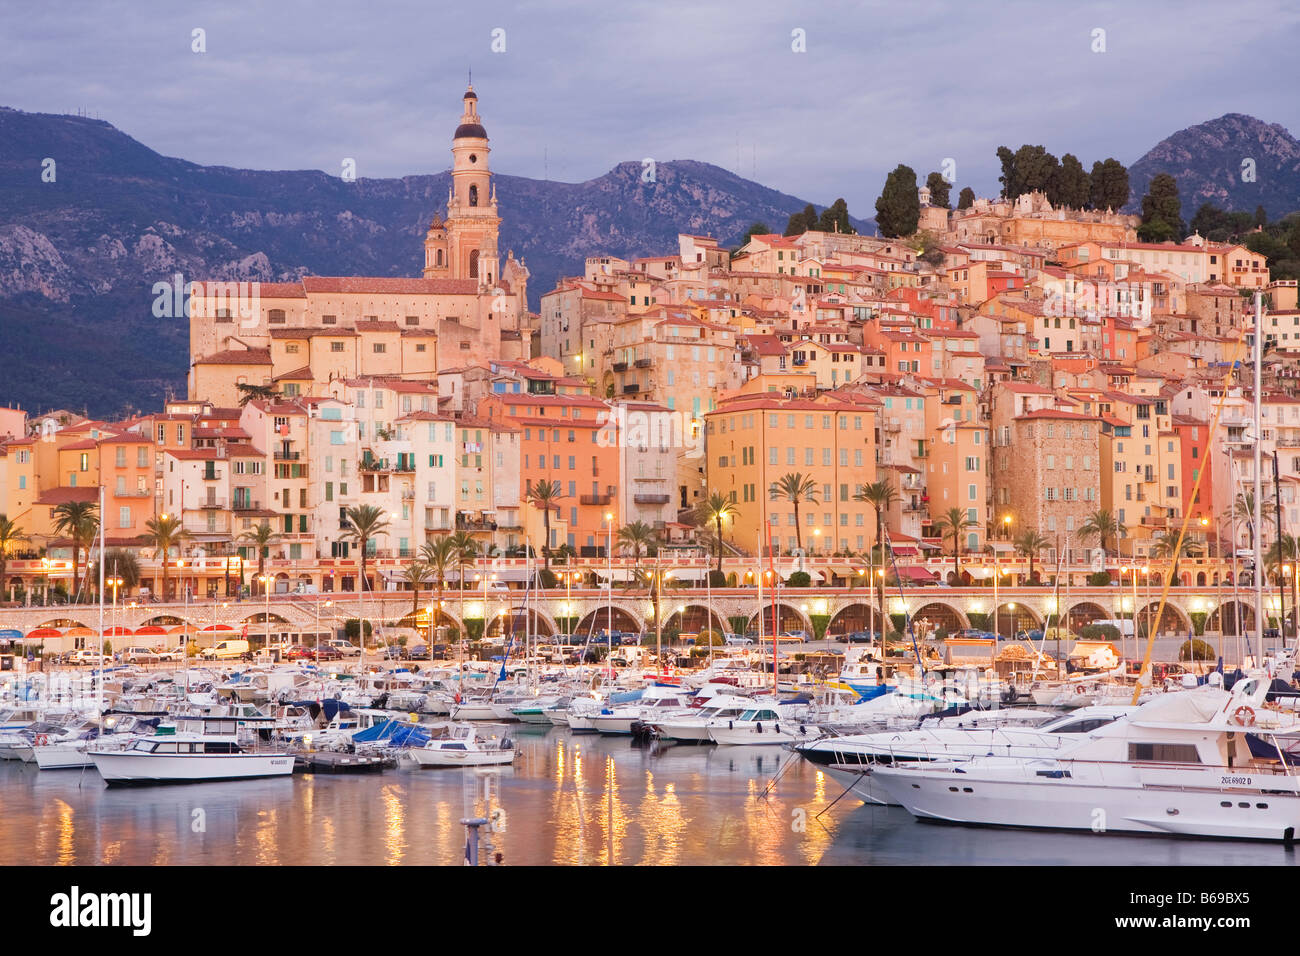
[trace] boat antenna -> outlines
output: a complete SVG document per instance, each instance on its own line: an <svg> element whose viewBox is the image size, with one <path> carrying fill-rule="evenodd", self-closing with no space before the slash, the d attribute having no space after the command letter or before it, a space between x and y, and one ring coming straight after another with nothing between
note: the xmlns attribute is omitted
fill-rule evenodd
<svg viewBox="0 0 1300 956"><path fill-rule="evenodd" d="M913 624L913 619L908 610L902 576L898 568L897 558L888 529L883 528L882 535L886 553L886 558L893 570L898 583L899 595L905 621L905 629L911 640L913 649L923 681L926 675L926 667L918 645ZM884 610L883 605L881 609L882 619L882 660L885 656L883 618Z"/></svg>

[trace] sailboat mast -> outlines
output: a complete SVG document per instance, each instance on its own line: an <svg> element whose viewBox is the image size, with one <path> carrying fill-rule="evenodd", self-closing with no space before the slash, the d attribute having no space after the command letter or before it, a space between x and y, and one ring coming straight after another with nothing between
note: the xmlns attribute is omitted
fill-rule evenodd
<svg viewBox="0 0 1300 956"><path fill-rule="evenodd" d="M1256 665L1261 665L1263 658L1264 609L1263 594L1263 576L1264 572L1262 538L1263 534L1262 511L1262 442L1261 419L1262 358L1263 348L1262 293L1255 293L1254 340L1254 527L1254 576L1256 631Z"/></svg>
<svg viewBox="0 0 1300 956"><path fill-rule="evenodd" d="M105 495L104 477L101 473L99 492L99 530L100 534L98 568L99 610L99 665L96 686L96 719L102 718L103 701L104 659L103 655L104 639L104 598L105 576L105 520L104 515Z"/></svg>

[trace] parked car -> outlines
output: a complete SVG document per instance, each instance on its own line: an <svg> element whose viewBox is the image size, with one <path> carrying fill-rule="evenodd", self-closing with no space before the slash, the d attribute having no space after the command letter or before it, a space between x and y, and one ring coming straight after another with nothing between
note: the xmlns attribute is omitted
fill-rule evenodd
<svg viewBox="0 0 1300 956"><path fill-rule="evenodd" d="M313 659L320 661L331 661L342 660L343 654L335 648L328 645L322 645L318 650L314 648L312 650Z"/></svg>
<svg viewBox="0 0 1300 956"><path fill-rule="evenodd" d="M354 656L360 656L361 650L359 647L344 639L332 639L321 645L323 648L328 646L336 651L343 657Z"/></svg>
<svg viewBox="0 0 1300 956"><path fill-rule="evenodd" d="M99 653L92 649L81 649L72 652L67 655L66 662L73 665L94 664L99 663L100 657Z"/></svg>
<svg viewBox="0 0 1300 956"><path fill-rule="evenodd" d="M731 646L748 646L754 643L752 638L736 634L727 634L724 639L725 644Z"/></svg>
<svg viewBox="0 0 1300 956"><path fill-rule="evenodd" d="M162 659L158 650L142 646L132 646L125 648L122 652L122 659L128 664L159 663Z"/></svg>
<svg viewBox="0 0 1300 956"><path fill-rule="evenodd" d="M185 649L184 645L179 645L169 649L158 649L155 653L160 661L180 661L185 659Z"/></svg>
<svg viewBox="0 0 1300 956"><path fill-rule="evenodd" d="M296 660L309 660L313 659L314 650L306 645L298 644L288 646L283 655L283 659L291 661Z"/></svg>
<svg viewBox="0 0 1300 956"><path fill-rule="evenodd" d="M417 644L407 648L404 657L409 660L429 660L430 658L428 646L423 644Z"/></svg>
<svg viewBox="0 0 1300 956"><path fill-rule="evenodd" d="M211 647L204 648L199 655L208 660L221 659L233 659L242 657L250 652L249 641L240 639L224 640Z"/></svg>

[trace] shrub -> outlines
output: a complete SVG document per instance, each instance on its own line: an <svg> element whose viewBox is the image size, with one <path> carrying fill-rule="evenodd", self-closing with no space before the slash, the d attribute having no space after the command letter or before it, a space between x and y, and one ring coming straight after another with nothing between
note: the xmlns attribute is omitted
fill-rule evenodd
<svg viewBox="0 0 1300 956"><path fill-rule="evenodd" d="M811 577L806 571L797 571L791 574L787 582L787 586L792 587L808 587L811 583Z"/></svg>
<svg viewBox="0 0 1300 956"><path fill-rule="evenodd" d="M558 579L555 573L547 568L543 568L538 573L539 584L544 589L553 589L558 587Z"/></svg>
<svg viewBox="0 0 1300 956"><path fill-rule="evenodd" d="M1111 583L1111 577L1109 571L1099 571L1090 574L1087 579L1088 585L1096 587L1109 586Z"/></svg>
<svg viewBox="0 0 1300 956"><path fill-rule="evenodd" d="M709 587L714 588L724 588L729 586L726 573L718 571L717 569L711 569L708 575Z"/></svg>
<svg viewBox="0 0 1300 956"><path fill-rule="evenodd" d="M1079 628L1079 637L1085 640L1106 640L1111 641L1119 639L1121 635L1119 630L1116 626L1108 624L1104 625L1089 624Z"/></svg>
<svg viewBox="0 0 1300 956"><path fill-rule="evenodd" d="M352 641L356 641L360 634L361 628L361 623L359 619L355 618L350 618L345 621L345 633L347 638ZM365 621L365 635L368 640L373 634L373 627L370 621Z"/></svg>
<svg viewBox="0 0 1300 956"><path fill-rule="evenodd" d="M1179 649L1179 661L1205 661L1214 660L1217 656L1215 650L1208 642L1198 639L1184 641Z"/></svg>

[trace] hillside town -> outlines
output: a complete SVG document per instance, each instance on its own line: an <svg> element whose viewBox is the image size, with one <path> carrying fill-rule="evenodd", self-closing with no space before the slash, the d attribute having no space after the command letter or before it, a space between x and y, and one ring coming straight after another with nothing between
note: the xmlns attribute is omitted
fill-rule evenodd
<svg viewBox="0 0 1300 956"><path fill-rule="evenodd" d="M919 187L919 231L931 239L927 254L916 240L811 229L790 236L755 230L734 250L707 236L680 234L676 247L646 258L593 257L528 309L528 265L497 245L511 197L496 195L485 119L470 86L452 140L452 183L445 209L428 223L420 277L305 277L296 282L240 284L187 276L191 361L187 396L119 422L90 419L67 410L0 409L0 500L4 599L23 605L86 595L90 536L79 522L103 500L106 547L133 554L142 578L125 586L122 600L421 588L407 567L440 539L458 535L480 553L582 568L585 583L629 577L613 565L658 549L718 567L720 585L745 586L773 555L825 586L846 585L872 563L913 584L1036 584L1064 570L1086 576L1176 566L1180 586L1219 587L1237 576L1236 551L1253 545L1245 498L1253 480L1252 379L1244 371L1254 336L1253 293L1267 300L1262 407L1263 493L1277 519L1260 528L1265 550L1296 526L1300 459L1300 311L1295 280L1271 280L1264 255L1193 234L1181 242L1138 242L1137 215L1053 207L1042 192L973 201L953 211Z"/></svg>

